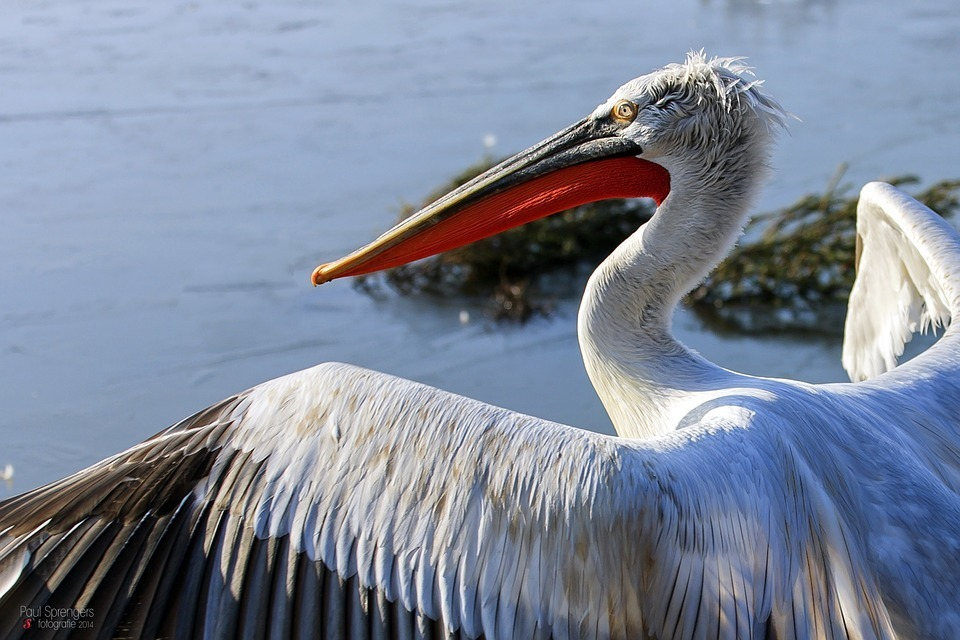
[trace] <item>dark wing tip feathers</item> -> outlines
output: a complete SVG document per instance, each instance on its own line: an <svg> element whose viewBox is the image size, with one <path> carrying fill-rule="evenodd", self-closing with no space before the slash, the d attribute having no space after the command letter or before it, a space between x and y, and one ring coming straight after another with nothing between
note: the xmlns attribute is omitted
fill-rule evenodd
<svg viewBox="0 0 960 640"><path fill-rule="evenodd" d="M38 638L37 629L24 630L22 606L37 611L46 606L93 611L94 628L79 635L96 637L143 638L229 637L328 638L462 638L464 632L448 633L443 624L417 612L408 612L400 602L389 602L381 589L364 587L356 575L345 578L294 548L289 537L259 539L231 506L258 500L266 488L262 465L247 452L230 451L224 435L242 411L243 396L235 397L198 413L128 451L63 480L0 503L0 589L7 571L19 576L0 598L0 638ZM191 494L202 481L210 488L205 499L191 500Z"/></svg>
<svg viewBox="0 0 960 640"><path fill-rule="evenodd" d="M26 534L49 521L45 528L48 533L59 533L92 516L129 523L139 520L149 511L157 515L169 514L208 472L222 442L210 442L209 434L219 426L228 424L239 397L233 397L198 413L163 431L127 451L68 477L0 503L0 531L14 537ZM206 439L206 447L188 446L197 438Z"/></svg>
<svg viewBox="0 0 960 640"><path fill-rule="evenodd" d="M177 574L186 548L191 522L198 519L187 498L209 472L224 443L223 436L242 397L236 396L198 413L127 451L62 480L0 502L0 587L9 587L0 596L0 637L17 637L31 630L24 630L23 610L42 611L49 607L94 610L95 636L113 636L124 620L134 619L147 620L136 613L138 603L164 580L164 574ZM5 576L12 584L2 585Z"/></svg>

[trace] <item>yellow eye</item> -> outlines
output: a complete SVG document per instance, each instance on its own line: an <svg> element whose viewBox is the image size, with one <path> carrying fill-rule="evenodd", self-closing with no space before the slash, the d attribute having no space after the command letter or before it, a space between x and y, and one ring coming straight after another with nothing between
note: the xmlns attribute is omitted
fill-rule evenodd
<svg viewBox="0 0 960 640"><path fill-rule="evenodd" d="M613 107L611 111L611 117L616 120L622 123L628 123L633 121L636 117L638 113L638 109L637 105L627 100L619 100Z"/></svg>

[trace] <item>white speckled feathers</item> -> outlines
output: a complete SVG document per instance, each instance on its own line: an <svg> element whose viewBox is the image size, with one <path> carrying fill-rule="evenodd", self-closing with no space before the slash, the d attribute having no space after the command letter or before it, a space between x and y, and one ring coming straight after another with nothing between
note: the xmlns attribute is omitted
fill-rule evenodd
<svg viewBox="0 0 960 640"><path fill-rule="evenodd" d="M644 443L620 440L550 423L371 371L333 363L270 381L75 477L69 486L76 508L52 531L16 527L24 505L49 503L57 494L44 488L0 509L0 570L9 589L0 599L0 609L15 607L21 598L70 606L111 607L115 629L139 635L286 636L299 629L308 637L400 637L422 626L470 638L633 638L649 632L660 638L742 637L890 637L885 610L856 544L844 521L845 510L821 486L819 469L791 438L784 439L749 406L768 402L754 393L735 411L720 407L684 430ZM149 507L155 469L208 458L206 475L181 486L182 497L171 513ZM51 574L42 570L50 557L66 557ZM108 573L117 577L108 589L91 577ZM40 575L45 589L29 588Z"/></svg>
<svg viewBox="0 0 960 640"><path fill-rule="evenodd" d="M258 536L271 537L292 532L291 545L332 568L343 578L358 575L361 586L384 590L385 596L471 637L635 637L642 629L665 638L762 636L768 624L782 637L845 637L842 629L857 630L861 637L884 637L885 615L874 585L860 577L864 559L846 549L840 510L822 490L802 452L779 438L767 425L756 426L740 412L715 411L682 432L643 444L598 435L518 414L410 382L344 365L329 365L263 385L252 392L234 446L251 450L253 459L270 452L264 468L268 487L253 513ZM810 488L796 496L783 490L787 486ZM800 522L808 531L790 529Z"/></svg>
<svg viewBox="0 0 960 640"><path fill-rule="evenodd" d="M265 469L269 499L256 505L255 525L259 536L283 535L292 529L294 547L325 563L345 578L357 573L363 586L383 589L387 599L446 624L451 631L463 628L467 637L534 637L552 629L560 637L623 636L627 628L639 628L636 594L624 584L618 549L630 531L639 536L632 492L624 488L632 482L616 440L548 423L402 380L346 366L329 365L305 375L273 381L254 390L235 446L269 454ZM598 526L616 537L597 538L594 528ZM581 623L598 626L580 630Z"/></svg>

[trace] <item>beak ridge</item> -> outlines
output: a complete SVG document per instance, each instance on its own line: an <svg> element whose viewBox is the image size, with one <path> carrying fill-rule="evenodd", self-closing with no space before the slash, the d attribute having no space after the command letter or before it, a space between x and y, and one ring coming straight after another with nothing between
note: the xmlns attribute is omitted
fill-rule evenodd
<svg viewBox="0 0 960 640"><path fill-rule="evenodd" d="M359 275L393 267L470 243L545 216L590 202L609 198L650 197L662 202L669 190L669 175L662 166L636 157L642 150L638 144L619 135L622 126L612 121L587 118L502 162L399 223L372 242L343 258L318 266L311 275L313 284L318 285L339 277Z"/></svg>

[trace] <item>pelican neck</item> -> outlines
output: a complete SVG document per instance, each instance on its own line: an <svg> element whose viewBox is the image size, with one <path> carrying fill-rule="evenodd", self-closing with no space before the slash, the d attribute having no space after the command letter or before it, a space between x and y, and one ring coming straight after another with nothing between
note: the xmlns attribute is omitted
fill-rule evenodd
<svg viewBox="0 0 960 640"><path fill-rule="evenodd" d="M739 375L711 363L678 341L671 332L672 315L681 297L697 285L726 254L743 228L750 197L732 198L713 197L708 193L674 188L652 218L629 237L597 268L587 284L578 319L578 333L586 370L618 433L626 437L646 437L674 430L692 404L722 385L735 385ZM693 191L695 198L684 196Z"/></svg>

